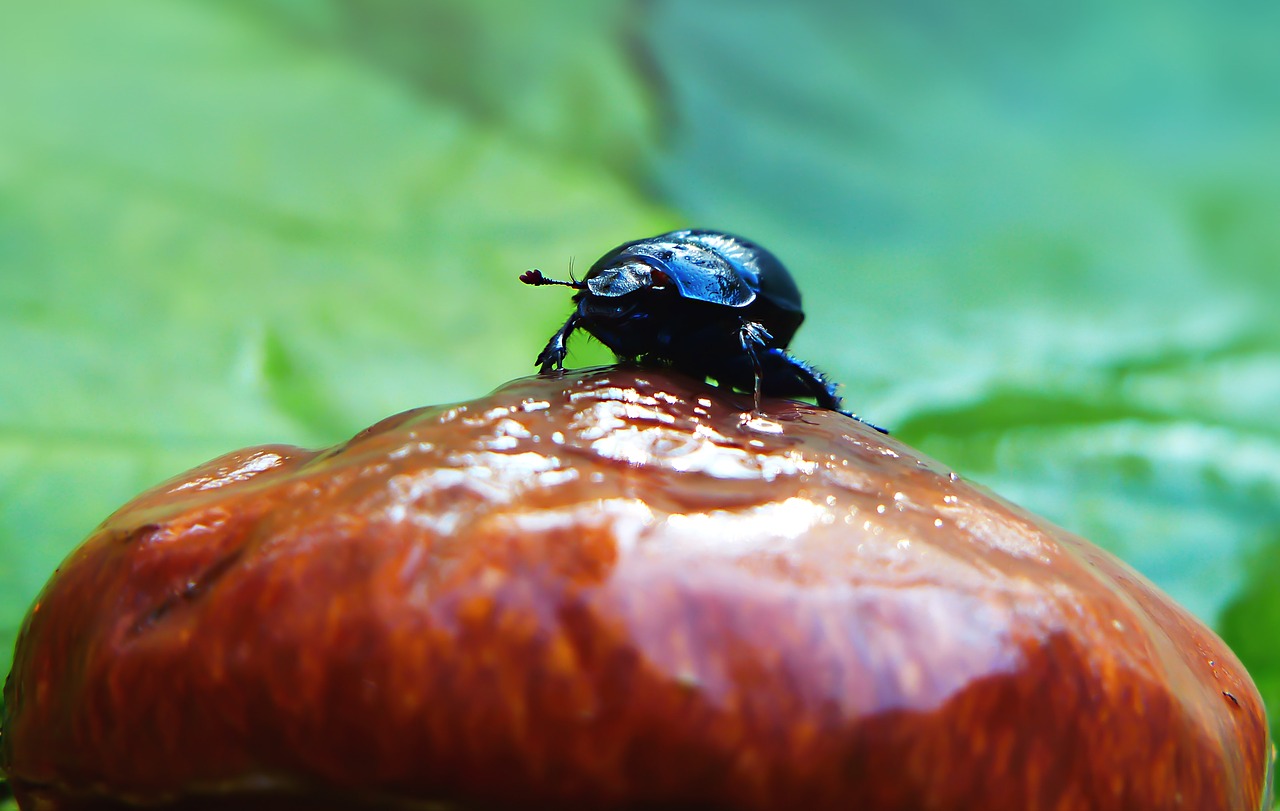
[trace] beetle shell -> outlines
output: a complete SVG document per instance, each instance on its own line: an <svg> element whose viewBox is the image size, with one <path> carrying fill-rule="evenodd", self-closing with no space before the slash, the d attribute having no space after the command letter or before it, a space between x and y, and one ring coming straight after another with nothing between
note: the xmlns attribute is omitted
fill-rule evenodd
<svg viewBox="0 0 1280 811"><path fill-rule="evenodd" d="M586 278L589 289L596 295L611 296L622 295L638 288L619 283L619 269L633 267L636 260L662 271L674 283L683 298L732 307L745 307L762 295L781 308L798 313L802 312L800 293L786 269L772 253L749 241L732 235L707 230L682 230L624 244L606 254L592 266Z"/></svg>
<svg viewBox="0 0 1280 811"><path fill-rule="evenodd" d="M583 280L567 282L547 279L538 271L529 271L520 278L531 285L557 284L574 287L576 310L550 340L536 361L544 372L562 369L570 334L584 328L623 360L672 367L697 377L711 377L733 388L754 392L757 412L762 395L812 397L822 408L841 410L834 386L820 372L784 351L804 318L800 293L788 270L770 251L742 237L712 230L680 230L622 244L594 263Z"/></svg>

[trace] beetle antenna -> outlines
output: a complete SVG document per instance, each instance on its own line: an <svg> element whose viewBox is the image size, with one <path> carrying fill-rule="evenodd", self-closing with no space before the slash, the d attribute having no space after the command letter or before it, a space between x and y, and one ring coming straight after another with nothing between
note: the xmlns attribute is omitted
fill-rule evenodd
<svg viewBox="0 0 1280 811"><path fill-rule="evenodd" d="M575 257L571 256L569 260L568 267L568 274L574 285L578 285L578 281L574 275L573 269L574 267Z"/></svg>
<svg viewBox="0 0 1280 811"><path fill-rule="evenodd" d="M540 270L536 269L532 269L523 273L519 278L523 283L534 286L553 285L561 285L579 289L583 288L583 283L575 279L574 281L567 281L552 279L544 276Z"/></svg>

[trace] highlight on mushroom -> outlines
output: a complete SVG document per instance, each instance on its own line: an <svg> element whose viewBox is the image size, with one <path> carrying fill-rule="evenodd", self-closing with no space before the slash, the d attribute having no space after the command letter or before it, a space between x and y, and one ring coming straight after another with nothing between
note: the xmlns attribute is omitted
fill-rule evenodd
<svg viewBox="0 0 1280 811"><path fill-rule="evenodd" d="M906 809L1259 809L1267 795L1271 750L1260 695L1237 658L1208 628L1112 555L984 490L900 442L833 410L765 395L755 419L741 420L751 397L666 368L606 367L516 380L481 399L400 413L325 451L270 444L228 453L141 494L106 519L55 573L25 621L5 696L0 762L24 811L227 808L712 809L740 811Z"/></svg>

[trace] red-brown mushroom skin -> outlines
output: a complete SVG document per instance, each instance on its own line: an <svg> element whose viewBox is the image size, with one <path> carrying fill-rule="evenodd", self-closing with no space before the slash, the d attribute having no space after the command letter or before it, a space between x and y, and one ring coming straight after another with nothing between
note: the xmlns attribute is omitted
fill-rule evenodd
<svg viewBox="0 0 1280 811"><path fill-rule="evenodd" d="M611 368L514 381L483 400L401 413L322 453L271 445L228 454L143 494L109 518L57 571L27 618L9 681L0 760L24 809L181 808L629 808L1056 811L1256 810L1263 806L1271 750L1261 698L1238 660L1212 632L1112 556L968 483L900 443L838 413L766 398L763 417L743 421L751 399L660 371Z"/></svg>

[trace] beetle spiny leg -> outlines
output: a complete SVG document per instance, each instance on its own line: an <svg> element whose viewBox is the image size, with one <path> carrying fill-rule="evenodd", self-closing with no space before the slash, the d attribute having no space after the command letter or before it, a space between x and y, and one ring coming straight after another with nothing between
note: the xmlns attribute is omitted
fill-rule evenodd
<svg viewBox="0 0 1280 811"><path fill-rule="evenodd" d="M840 413L866 425L883 434L889 435L888 430L863 419L856 414L843 408L841 400L836 391L835 385L820 371L811 365L791 355L783 350L774 350L785 363L789 365L799 381L810 390L810 394L814 397L819 407Z"/></svg>

